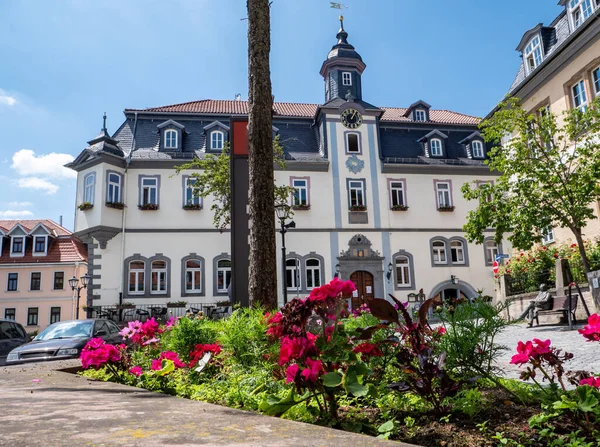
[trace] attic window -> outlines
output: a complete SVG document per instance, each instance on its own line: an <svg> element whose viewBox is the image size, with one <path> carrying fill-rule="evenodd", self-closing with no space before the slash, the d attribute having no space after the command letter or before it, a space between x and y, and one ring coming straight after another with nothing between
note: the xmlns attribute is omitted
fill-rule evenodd
<svg viewBox="0 0 600 447"><path fill-rule="evenodd" d="M536 68L536 67L540 65L543 60L542 50L541 45L540 37L536 35L529 43L525 49L524 53L526 66L529 74Z"/></svg>
<svg viewBox="0 0 600 447"><path fill-rule="evenodd" d="M419 121L423 122L426 121L426 114L425 110L419 109L414 111L414 117L415 121Z"/></svg>
<svg viewBox="0 0 600 447"><path fill-rule="evenodd" d="M47 236L35 236L34 241L34 254L45 254L46 252Z"/></svg>
<svg viewBox="0 0 600 447"><path fill-rule="evenodd" d="M177 147L177 140L178 138L177 131L173 130L168 130L165 132L164 139L164 145L165 149L176 149Z"/></svg>
<svg viewBox="0 0 600 447"><path fill-rule="evenodd" d="M592 0L571 0L569 4L569 9L572 22L573 28L577 28L587 19L592 15L593 11Z"/></svg>
<svg viewBox="0 0 600 447"><path fill-rule="evenodd" d="M439 138L435 138L430 140L431 155L434 156L442 156L442 142Z"/></svg>
<svg viewBox="0 0 600 447"><path fill-rule="evenodd" d="M24 254L24 237L20 236L16 237L12 237L11 256L23 256Z"/></svg>
<svg viewBox="0 0 600 447"><path fill-rule="evenodd" d="M342 75L342 82L343 86L351 86L352 84L351 72L343 72Z"/></svg>
<svg viewBox="0 0 600 447"><path fill-rule="evenodd" d="M471 143L472 151L472 156L475 158L483 158L484 156L484 152L483 145L481 141L476 140Z"/></svg>
<svg viewBox="0 0 600 447"><path fill-rule="evenodd" d="M224 133L221 131L216 130L218 131L213 131L211 134L211 142L210 149L213 150L221 150L223 149L224 141Z"/></svg>

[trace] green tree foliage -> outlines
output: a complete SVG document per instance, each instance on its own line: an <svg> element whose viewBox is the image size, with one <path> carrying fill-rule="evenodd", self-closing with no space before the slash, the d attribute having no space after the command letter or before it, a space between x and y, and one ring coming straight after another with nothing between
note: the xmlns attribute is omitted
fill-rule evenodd
<svg viewBox="0 0 600 447"><path fill-rule="evenodd" d="M216 228L222 230L229 226L231 218L230 209L230 185L231 187L229 146L227 142L222 152L218 155L210 154L201 159L195 157L191 162L180 165L176 169L177 175L186 170L200 171L189 174L195 179L196 188L195 192L199 197L206 198L212 195L213 201L211 208L213 215L213 222ZM280 169L285 169L284 149L280 142L280 137L276 136L273 141L274 163ZM275 186L275 192L274 203L283 203L287 201L293 191L291 186Z"/></svg>
<svg viewBox="0 0 600 447"><path fill-rule="evenodd" d="M589 272L589 264L584 245L582 232L587 220L594 218L592 203L600 198L600 144L597 136L600 129L600 102L596 102L584 112L574 109L558 117L543 109L530 113L524 110L517 98L507 98L492 117L482 122L481 127L485 140L496 145L489 153L488 164L491 170L499 172L501 176L492 184L464 184L461 190L466 200L475 200L480 203L475 210L469 212L467 222L463 227L470 242L483 243L486 228L495 228L495 239L499 244L505 233L516 248L527 249L540 240L543 232L548 226L567 228L573 233L580 250L584 270Z"/></svg>

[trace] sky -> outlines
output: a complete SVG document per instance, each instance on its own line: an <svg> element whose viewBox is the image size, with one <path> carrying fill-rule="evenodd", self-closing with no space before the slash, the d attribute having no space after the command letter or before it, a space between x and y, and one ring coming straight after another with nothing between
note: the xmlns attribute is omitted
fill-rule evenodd
<svg viewBox="0 0 600 447"><path fill-rule="evenodd" d="M0 0L0 219L49 218L72 229L74 224L76 173L62 166L79 154L102 127L102 115L106 111L108 131L112 134L124 120L123 109L151 107L204 99L233 99L238 92L247 99L247 31L246 0ZM555 0L345 0L345 28L352 43L368 66L363 76L363 100L382 107L405 107L421 98L435 109L448 109L476 116L485 116L508 91L521 61L515 49L525 31L540 23L548 24L562 11ZM272 5L271 73L275 100L285 102L324 103L324 84L318 70L336 40L339 10L331 9L329 0L273 0Z"/></svg>

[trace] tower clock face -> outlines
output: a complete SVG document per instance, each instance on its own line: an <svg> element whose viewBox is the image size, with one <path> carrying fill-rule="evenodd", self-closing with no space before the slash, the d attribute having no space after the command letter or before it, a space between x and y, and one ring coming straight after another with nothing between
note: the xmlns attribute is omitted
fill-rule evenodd
<svg viewBox="0 0 600 447"><path fill-rule="evenodd" d="M352 108L348 108L342 112L341 117L341 121L344 126L351 129L355 129L359 127L362 123L362 116L358 110Z"/></svg>

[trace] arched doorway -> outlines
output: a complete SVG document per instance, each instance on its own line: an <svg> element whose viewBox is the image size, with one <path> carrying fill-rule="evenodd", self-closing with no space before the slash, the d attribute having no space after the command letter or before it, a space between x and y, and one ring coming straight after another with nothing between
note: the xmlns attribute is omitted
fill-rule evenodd
<svg viewBox="0 0 600 447"><path fill-rule="evenodd" d="M352 309L356 309L367 302L366 301L375 297L374 292L374 278L372 274L366 271L354 271L350 276L350 280L356 285L356 291L352 295L351 299Z"/></svg>
<svg viewBox="0 0 600 447"><path fill-rule="evenodd" d="M478 294L475 288L474 288L469 284L464 282L454 283L450 281L445 281L435 286L431 291L428 297L431 298L440 297L445 302L463 298L470 300L476 298Z"/></svg>

